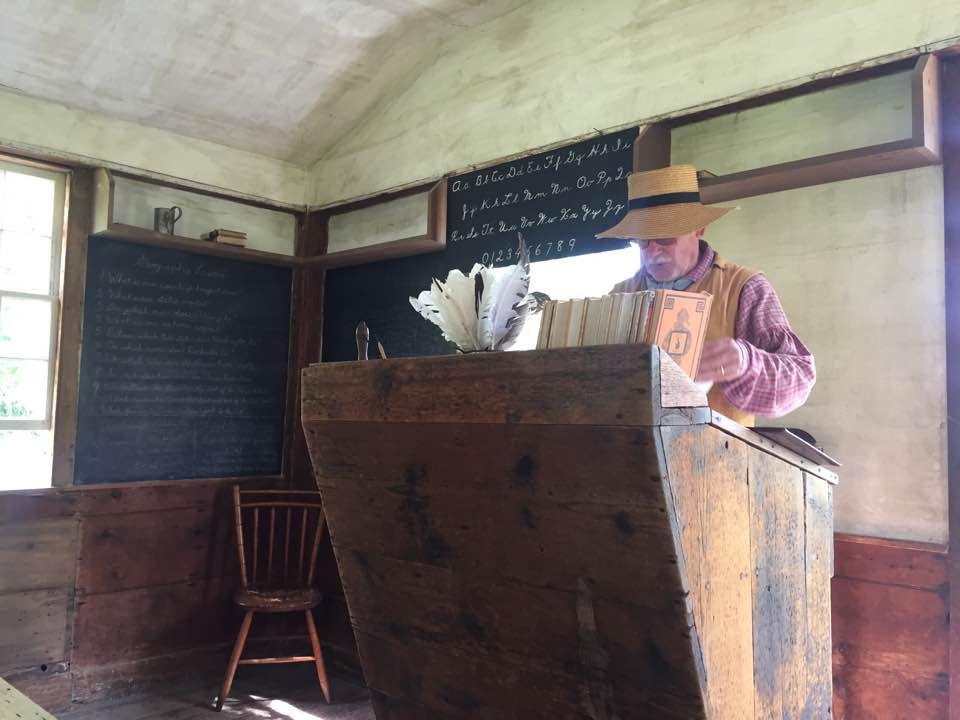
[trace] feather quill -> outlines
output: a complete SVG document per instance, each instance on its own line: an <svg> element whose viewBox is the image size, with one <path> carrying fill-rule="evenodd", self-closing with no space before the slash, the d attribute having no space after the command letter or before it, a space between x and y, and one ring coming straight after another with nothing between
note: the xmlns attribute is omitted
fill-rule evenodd
<svg viewBox="0 0 960 720"><path fill-rule="evenodd" d="M529 288L529 254L521 235L518 256L518 263L510 268L498 279L490 302L483 310L480 317L482 322L488 322L491 328L492 338L490 349L504 348L503 342L514 323L510 321L516 317L516 306L523 301Z"/></svg>
<svg viewBox="0 0 960 720"><path fill-rule="evenodd" d="M439 327L445 339L455 344L463 352L506 349L516 341L527 315L538 312L549 298L541 293L528 294L530 278L529 252L523 239L519 236L518 263L498 275L492 268L476 263L467 276L458 269L451 270L444 284L434 278L429 290L421 292L417 298L409 298L412 307L425 318Z"/></svg>

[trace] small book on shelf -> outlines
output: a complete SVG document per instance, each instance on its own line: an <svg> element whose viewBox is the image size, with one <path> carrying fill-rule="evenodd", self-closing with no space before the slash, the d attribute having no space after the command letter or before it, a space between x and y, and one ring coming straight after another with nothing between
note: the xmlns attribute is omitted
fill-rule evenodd
<svg viewBox="0 0 960 720"><path fill-rule="evenodd" d="M247 236L245 232L218 228L202 235L202 239L234 246L244 247Z"/></svg>
<svg viewBox="0 0 960 720"><path fill-rule="evenodd" d="M712 301L711 294L661 289L631 293L613 293L605 296L548 302L544 308L537 345L538 349L608 344L642 343L659 345L692 378L696 377L707 329Z"/></svg>

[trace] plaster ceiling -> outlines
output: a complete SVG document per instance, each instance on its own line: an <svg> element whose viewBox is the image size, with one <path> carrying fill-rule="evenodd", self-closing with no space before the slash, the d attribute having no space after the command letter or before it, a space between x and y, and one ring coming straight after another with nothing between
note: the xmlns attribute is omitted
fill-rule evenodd
<svg viewBox="0 0 960 720"><path fill-rule="evenodd" d="M7 0L0 21L0 88L262 154L307 167L314 163L382 100L406 86L419 66L436 56L441 41L470 27L483 24L524 4L525 0L165 0Z"/></svg>

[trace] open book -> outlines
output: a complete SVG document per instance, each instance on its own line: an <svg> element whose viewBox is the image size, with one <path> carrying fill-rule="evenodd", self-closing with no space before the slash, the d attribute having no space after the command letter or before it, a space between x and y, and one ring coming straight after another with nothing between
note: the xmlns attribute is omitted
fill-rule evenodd
<svg viewBox="0 0 960 720"><path fill-rule="evenodd" d="M645 343L658 345L692 378L696 377L707 328L712 299L710 294L662 289L629 293L614 293L600 297L548 302L544 309L537 345L538 349L608 344Z"/></svg>

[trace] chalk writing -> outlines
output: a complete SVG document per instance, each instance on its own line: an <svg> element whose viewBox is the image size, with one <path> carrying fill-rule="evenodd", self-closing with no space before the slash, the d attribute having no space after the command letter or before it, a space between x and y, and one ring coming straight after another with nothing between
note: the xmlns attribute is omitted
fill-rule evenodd
<svg viewBox="0 0 960 720"><path fill-rule="evenodd" d="M290 288L290 271L102 239L91 238L89 246L77 450L77 483L273 473L279 472L285 404Z"/></svg>

